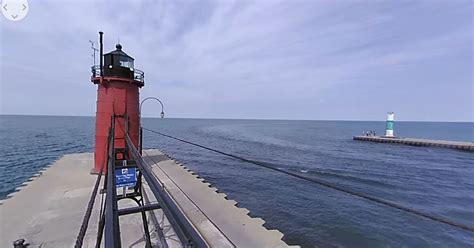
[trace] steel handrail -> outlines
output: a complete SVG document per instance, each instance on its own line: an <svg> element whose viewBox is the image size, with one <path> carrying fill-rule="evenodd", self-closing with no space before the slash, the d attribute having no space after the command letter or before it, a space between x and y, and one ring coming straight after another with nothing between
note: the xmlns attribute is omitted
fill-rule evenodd
<svg viewBox="0 0 474 248"><path fill-rule="evenodd" d="M193 226L175 202L159 180L155 177L154 177L150 167L147 166L141 155L133 144L128 134L125 135L126 143L132 157L135 161L144 178L147 182L150 189L160 204L165 214L181 241L184 241L183 245L187 247L208 247L206 242Z"/></svg>
<svg viewBox="0 0 474 248"><path fill-rule="evenodd" d="M116 118L112 117L112 126L109 133L109 148L108 161L107 178L107 182L105 218L105 247L109 247L120 248L121 246L120 230L118 214L118 208L116 191L115 182L115 153L114 149L115 119Z"/></svg>

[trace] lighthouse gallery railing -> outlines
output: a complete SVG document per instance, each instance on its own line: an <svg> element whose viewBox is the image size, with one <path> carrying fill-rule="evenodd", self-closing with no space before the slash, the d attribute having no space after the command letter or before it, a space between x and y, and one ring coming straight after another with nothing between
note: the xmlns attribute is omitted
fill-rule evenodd
<svg viewBox="0 0 474 248"><path fill-rule="evenodd" d="M143 83L144 81L144 72L138 69L131 69L134 73L133 79L135 80ZM91 67L92 77L93 78L97 78L101 76L101 70L100 65L95 65Z"/></svg>

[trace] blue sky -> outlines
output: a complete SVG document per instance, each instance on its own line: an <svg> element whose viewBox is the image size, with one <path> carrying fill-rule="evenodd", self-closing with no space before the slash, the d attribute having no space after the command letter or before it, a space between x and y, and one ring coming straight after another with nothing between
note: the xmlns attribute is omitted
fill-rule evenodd
<svg viewBox="0 0 474 248"><path fill-rule="evenodd" d="M145 86L141 92L141 97L156 96L163 99L168 117L222 118L384 120L386 111L395 111L398 120L445 121L474 121L473 58L473 1L318 1L314 0L278 1L269 0L241 1L42 1L30 1L29 15L21 22L10 22L1 16L0 44L1 114L82 115L94 116L95 112L96 88L89 80L92 61L89 40L97 40L97 30L105 31L106 52L112 50L119 37L126 52L136 58L135 67L145 71ZM160 111L151 101L144 108L144 116L158 116Z"/></svg>

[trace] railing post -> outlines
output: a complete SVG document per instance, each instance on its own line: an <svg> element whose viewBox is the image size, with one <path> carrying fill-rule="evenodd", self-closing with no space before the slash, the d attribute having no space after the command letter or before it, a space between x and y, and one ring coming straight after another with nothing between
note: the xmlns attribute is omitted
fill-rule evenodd
<svg viewBox="0 0 474 248"><path fill-rule="evenodd" d="M140 125L139 134L139 149L140 155L143 155L143 129Z"/></svg>

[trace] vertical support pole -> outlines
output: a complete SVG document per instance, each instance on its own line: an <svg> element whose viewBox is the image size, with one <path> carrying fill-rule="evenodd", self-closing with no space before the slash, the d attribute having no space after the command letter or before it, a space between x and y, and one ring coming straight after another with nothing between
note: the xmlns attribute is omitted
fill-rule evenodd
<svg viewBox="0 0 474 248"><path fill-rule="evenodd" d="M128 113L125 113L124 118L125 127L124 134L125 145L124 149L125 149L124 153L124 157L123 159L129 160L131 156L130 155L127 144L125 143L127 142L125 138L129 133L129 118L127 114Z"/></svg>
<svg viewBox="0 0 474 248"><path fill-rule="evenodd" d="M99 33L100 55L100 75L102 81L103 73L103 34L104 34L101 30Z"/></svg>
<svg viewBox="0 0 474 248"><path fill-rule="evenodd" d="M140 155L142 155L143 147L143 129L140 125L139 136L139 149Z"/></svg>
<svg viewBox="0 0 474 248"><path fill-rule="evenodd" d="M141 212L143 224L146 241L146 248L150 248L152 247L151 243L151 239L149 229L148 223L145 210ZM143 187L144 186L140 185L140 198L141 206L144 206L145 204L143 198Z"/></svg>

